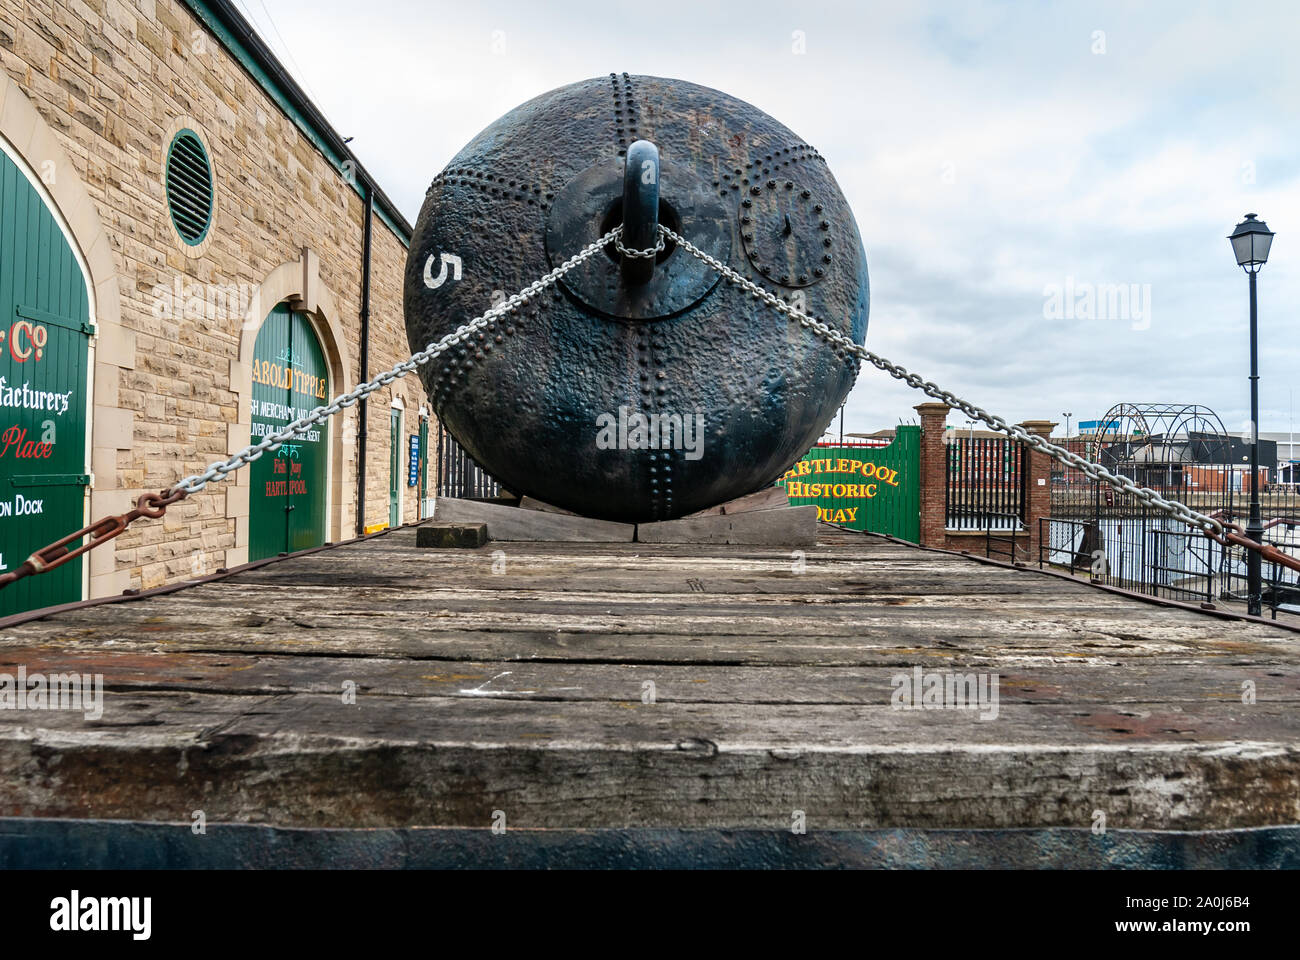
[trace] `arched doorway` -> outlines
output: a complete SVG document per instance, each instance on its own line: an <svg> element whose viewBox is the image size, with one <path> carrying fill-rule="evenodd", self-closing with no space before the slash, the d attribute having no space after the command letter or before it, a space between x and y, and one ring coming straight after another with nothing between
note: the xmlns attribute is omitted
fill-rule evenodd
<svg viewBox="0 0 1300 960"><path fill-rule="evenodd" d="M35 550L83 525L86 512L89 355L92 328L86 276L61 224L31 174L9 155L7 148L0 151L0 571L13 570ZM45 575L21 580L0 592L0 617L39 607L79 600L83 597L83 566L79 558Z"/></svg>
<svg viewBox="0 0 1300 960"><path fill-rule="evenodd" d="M255 461L251 467L249 559L254 560L322 545L327 537L328 432L318 428ZM329 373L324 351L308 316L282 303L273 308L261 326L254 347L251 399L251 432L253 441L276 431L328 400L330 393Z"/></svg>

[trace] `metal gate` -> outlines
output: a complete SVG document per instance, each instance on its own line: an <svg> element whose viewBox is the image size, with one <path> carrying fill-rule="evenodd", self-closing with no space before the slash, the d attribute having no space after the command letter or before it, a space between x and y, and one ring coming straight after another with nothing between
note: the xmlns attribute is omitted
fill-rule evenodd
<svg viewBox="0 0 1300 960"><path fill-rule="evenodd" d="M318 546L325 541L326 512L327 438L323 430L316 429L252 463L251 470L249 557L254 560ZM329 396L329 379L324 354L308 318L280 303L271 311L259 332L254 349L252 397L252 436L254 440L277 430L325 402Z"/></svg>
<svg viewBox="0 0 1300 960"><path fill-rule="evenodd" d="M1028 472L1025 451L1020 442L1005 438L965 438L954 432L947 436L947 471L945 487L945 524L948 529L969 530L1023 530L1028 493Z"/></svg>
<svg viewBox="0 0 1300 960"><path fill-rule="evenodd" d="M883 533L919 543L919 477L920 427L913 424L898 427L894 440L886 446L871 444L819 444L790 468L777 484L785 486L792 505L815 504L818 508L818 519L852 529Z"/></svg>
<svg viewBox="0 0 1300 960"><path fill-rule="evenodd" d="M441 497L476 499L489 499L502 495L499 483L472 459L440 422L438 435L436 496Z"/></svg>
<svg viewBox="0 0 1300 960"><path fill-rule="evenodd" d="M0 571L13 570L38 548L85 523L88 477L86 457L88 360L89 338L93 335L85 279L72 248L36 186L8 155L0 150ZM79 559L43 576L24 579L0 592L0 617L44 606L79 600L83 593L83 567Z"/></svg>

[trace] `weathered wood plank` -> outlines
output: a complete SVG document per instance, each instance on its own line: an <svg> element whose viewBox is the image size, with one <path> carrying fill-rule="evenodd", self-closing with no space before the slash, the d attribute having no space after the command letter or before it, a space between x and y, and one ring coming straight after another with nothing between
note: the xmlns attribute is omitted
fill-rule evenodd
<svg viewBox="0 0 1300 960"><path fill-rule="evenodd" d="M181 820L201 808L210 821L265 822L305 826L486 825L498 809L517 827L788 826L795 809L820 827L1088 825L1099 808L1110 828L1193 829L1287 823L1300 819L1300 758L1290 706L1257 704L1248 720L1237 706L1199 703L1175 711L1155 704L1081 710L1076 706L1005 706L997 723L950 711L902 712L887 707L570 703L369 697L350 707L331 696L240 697L152 693L110 698L104 719L92 725L67 714L50 714L42 733L0 721L0 763L12 775L0 781L0 807L9 815Z"/></svg>
<svg viewBox="0 0 1300 960"><path fill-rule="evenodd" d="M521 498L519 506L522 509L536 510L540 511L572 516L579 516L574 512L546 503L525 495Z"/></svg>
<svg viewBox="0 0 1300 960"><path fill-rule="evenodd" d="M441 498L435 503L435 520L457 523L487 523L489 536L495 541L530 541L535 540L601 542L632 542L636 528L632 525L562 514L459 499Z"/></svg>
<svg viewBox="0 0 1300 960"><path fill-rule="evenodd" d="M789 506L788 495L784 487L770 486L751 494L702 510L686 515L686 518L709 516L732 515L748 511L769 509Z"/></svg>
<svg viewBox="0 0 1300 960"><path fill-rule="evenodd" d="M134 652L49 643L0 649L0 670L12 674L21 663L29 672L102 674L106 688L118 692L171 690L249 696L288 693L338 694L351 681L359 694L568 701L638 702L649 696L657 702L829 704L889 704L894 690L893 679L908 668L897 666L842 667L798 666L735 667L700 664L611 664L562 661L463 661L450 666L404 659L323 657L305 654L183 652L173 650ZM1300 664L1242 666L1230 674L1215 665L1160 663L1131 664L1120 670L1105 664L1027 664L999 674L999 694L1002 703L1134 703L1158 701L1163 704L1240 701L1244 682L1253 682L1258 701L1300 703Z"/></svg>
<svg viewBox="0 0 1300 960"><path fill-rule="evenodd" d="M818 510L813 504L692 517L659 522L637 524L637 541L643 543L724 544L778 546L787 549L815 544L817 540L816 523Z"/></svg>
<svg viewBox="0 0 1300 960"><path fill-rule="evenodd" d="M353 658L380 657L443 661L526 660L619 663L747 665L902 666L920 664L987 669L1043 663L1075 662L1122 665L1154 659L1176 665L1202 663L1239 664L1273 664L1294 662L1295 656L1270 644L1208 641L1205 645L1117 639L1100 634L1084 635L1082 648L1066 646L1065 639L1009 638L1004 644L990 647L987 636L920 639L909 644L887 635L874 638L757 638L750 634L727 636L669 636L630 632L622 634L524 630L433 633L402 627L360 626L324 630L314 621L260 617L256 627L244 624L201 626L157 624L146 634L110 625L49 633L56 642L79 646L112 644L117 650L305 654Z"/></svg>
<svg viewBox="0 0 1300 960"><path fill-rule="evenodd" d="M417 529L416 546L420 548L437 549L472 549L484 546L488 541L486 524L425 523Z"/></svg>
<svg viewBox="0 0 1300 960"><path fill-rule="evenodd" d="M76 712L0 711L0 810L13 815L187 819L194 808L220 819L320 826L485 825L499 808L518 826L787 826L793 809L805 810L810 826L1089 826L1100 808L1110 826L1185 829L1287 823L1300 819L1300 635L1274 627L1148 604L1076 583L821 528L798 574L785 547L619 543L512 543L449 555L416 550L412 529L273 564L165 596L69 611L0 634L0 669L102 674L109 693L99 721ZM894 675L915 668L997 675L997 718L981 722L972 712L891 710Z"/></svg>

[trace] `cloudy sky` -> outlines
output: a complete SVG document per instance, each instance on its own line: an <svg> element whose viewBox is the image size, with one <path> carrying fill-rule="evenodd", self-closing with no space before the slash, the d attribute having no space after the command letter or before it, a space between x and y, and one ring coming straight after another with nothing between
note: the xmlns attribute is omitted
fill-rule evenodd
<svg viewBox="0 0 1300 960"><path fill-rule="evenodd" d="M1270 262L1260 275L1261 430L1287 431L1300 397L1300 56L1300 19L1292 3L1042 3L694 2L618 3L377 0L363 7L340 0L239 0L246 14L413 223L429 181L474 134L520 102L565 83L618 71L677 77L724 90L770 113L823 153L849 200L863 235L873 285L868 346L1009 419L1096 419L1118 401L1188 402L1212 406L1230 431L1242 430L1249 412L1247 282L1224 239L1245 212L1256 212L1278 233ZM877 372L864 370L848 404L846 430L872 430L911 419L923 396ZM1137 298L1125 316L1064 317L1052 298L1117 284L1136 285Z"/></svg>

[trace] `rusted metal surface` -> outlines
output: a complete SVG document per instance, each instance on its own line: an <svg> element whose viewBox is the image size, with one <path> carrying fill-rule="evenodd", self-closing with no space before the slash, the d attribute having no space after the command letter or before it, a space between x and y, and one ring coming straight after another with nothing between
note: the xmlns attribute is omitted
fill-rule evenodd
<svg viewBox="0 0 1300 960"><path fill-rule="evenodd" d="M729 284L694 257L667 247L646 282L626 283L617 254L592 258L562 281L563 289L485 332L476 344L422 375L440 416L474 460L511 489L589 516L628 522L669 519L742 496L768 484L815 441L837 411L857 375L854 361ZM822 317L859 343L865 338L869 295L865 254L853 215L820 154L787 128L749 104L710 89L676 80L622 74L567 85L520 106L484 130L433 180L417 223L406 270L406 323L413 349L442 336L492 303L494 291L516 291L617 224L624 190L624 157L635 140L653 141L660 152L660 219L701 249ZM597 445L597 416L619 412L704 417L702 456L685 449L605 449ZM446 255L462 259L461 278L440 268Z"/></svg>
<svg viewBox="0 0 1300 960"><path fill-rule="evenodd" d="M1221 536L1207 536L1225 545L1236 545L1258 554L1263 561L1280 565L1300 573L1300 557L1288 555L1272 545L1260 543L1246 534L1239 525L1225 523L1225 533Z"/></svg>

